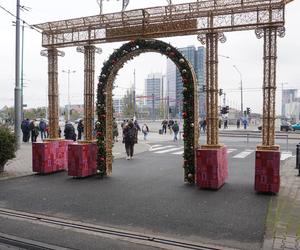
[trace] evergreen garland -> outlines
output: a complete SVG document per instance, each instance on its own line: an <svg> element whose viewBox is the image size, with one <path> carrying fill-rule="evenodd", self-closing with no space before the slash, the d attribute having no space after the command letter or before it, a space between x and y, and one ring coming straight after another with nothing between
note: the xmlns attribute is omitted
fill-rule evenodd
<svg viewBox="0 0 300 250"><path fill-rule="evenodd" d="M140 54L140 52L150 50L165 55L175 63L182 77L183 85L183 110L182 114L184 121L183 129L184 145L184 162L183 166L184 168L185 182L194 183L195 179L195 170L194 161L195 157L194 132L194 86L193 77L189 63L181 53L174 47L164 42L157 40L148 40L136 39L138 40L131 41L123 45L112 53L108 61L104 62L98 85L97 96L97 108L98 120L96 124L98 150L97 161L97 173L102 177L106 175L106 149L105 145L106 125L106 90L107 82L113 68L117 65L117 67L122 67L123 63L119 60L126 55L132 55L130 58Z"/></svg>

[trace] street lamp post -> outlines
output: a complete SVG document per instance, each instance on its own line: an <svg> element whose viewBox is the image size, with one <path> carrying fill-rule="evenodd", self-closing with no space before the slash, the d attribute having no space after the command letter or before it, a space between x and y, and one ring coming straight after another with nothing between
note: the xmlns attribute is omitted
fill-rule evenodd
<svg viewBox="0 0 300 250"><path fill-rule="evenodd" d="M62 71L63 73L67 73L68 75L68 108L67 119L69 122L70 118L70 105L71 107L70 98L70 74L73 73L77 73L75 72L77 71L68 69L67 71L63 70Z"/></svg>
<svg viewBox="0 0 300 250"><path fill-rule="evenodd" d="M97 2L99 6L100 11L100 15L104 14L103 13L103 0L97 0ZM126 11L125 10L129 3L129 0L122 0L122 11ZM106 0L108 1L110 0ZM118 1L120 0L116 0Z"/></svg>
<svg viewBox="0 0 300 250"><path fill-rule="evenodd" d="M15 111L14 112L15 116L14 123L14 131L16 139L17 148L20 148L21 140L21 96L20 75L20 0L16 0L16 31L15 52L16 50L15 57L15 76L14 103L14 107Z"/></svg>
<svg viewBox="0 0 300 250"><path fill-rule="evenodd" d="M233 65L233 66L240 76L240 82L241 98L241 118L243 115L243 86L242 79L242 75L239 69L238 69L236 65Z"/></svg>

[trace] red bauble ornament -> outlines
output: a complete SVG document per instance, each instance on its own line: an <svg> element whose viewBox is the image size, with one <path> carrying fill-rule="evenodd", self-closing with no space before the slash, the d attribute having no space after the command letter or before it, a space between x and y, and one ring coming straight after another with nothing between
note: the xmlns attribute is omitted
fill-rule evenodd
<svg viewBox="0 0 300 250"><path fill-rule="evenodd" d="M186 114L188 113L184 112L182 114L184 118L188 115Z"/></svg>
<svg viewBox="0 0 300 250"><path fill-rule="evenodd" d="M169 53L170 57L174 57L175 56L175 52L171 52Z"/></svg>

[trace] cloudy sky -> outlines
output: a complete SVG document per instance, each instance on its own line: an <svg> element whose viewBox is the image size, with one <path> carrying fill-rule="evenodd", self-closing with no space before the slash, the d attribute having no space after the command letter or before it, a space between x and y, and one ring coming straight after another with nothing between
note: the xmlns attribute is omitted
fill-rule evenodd
<svg viewBox="0 0 300 250"><path fill-rule="evenodd" d="M262 99L263 63L263 41L257 39L253 31L226 33L227 42L219 46L219 59L219 86L224 89L227 99L227 104L236 108L240 108L240 76L232 65L236 65L242 74L244 93L244 107L249 107L256 112L262 112ZM280 114L281 94L282 88L295 88L300 89L300 76L299 72L300 44L299 22L300 4L299 0L295 0L286 7L286 37L278 39L277 104L277 113ZM24 45L24 82L26 86L24 90L24 102L30 107L43 106L47 105L47 58L40 56L41 44L41 34L29 28L25 28ZM96 0L53 0L49 1L41 0L21 0L21 5L26 7L27 11L21 13L21 18L32 24L84 16L99 14L99 8ZM13 106L14 90L15 28L12 22L16 19L0 8L0 28L1 32L0 47L0 108L6 105ZM160 72L165 74L166 68L166 57L157 54L147 53L140 56L129 62L119 72L116 82L115 97L121 96L133 83L133 72L136 68L136 86L138 94L142 94L144 87L144 79L150 73ZM64 49L66 56L59 59L59 73L60 99L61 105L67 104L67 75L62 70L74 69L77 73L71 74L70 82L71 86L70 93L72 104L83 103L83 54L77 53L75 47ZM103 51L102 55L96 55L96 75L100 72L103 61L107 59L114 49L120 47L121 43L99 44ZM201 46L195 35L186 37L162 39L179 48L190 45ZM167 4L165 0L131 0L127 9L141 8ZM103 13L116 12L121 9L121 1L113 0L103 0ZM15 14L15 7L16 1L8 0L0 0L0 5ZM174 4L194 1L172 0Z"/></svg>

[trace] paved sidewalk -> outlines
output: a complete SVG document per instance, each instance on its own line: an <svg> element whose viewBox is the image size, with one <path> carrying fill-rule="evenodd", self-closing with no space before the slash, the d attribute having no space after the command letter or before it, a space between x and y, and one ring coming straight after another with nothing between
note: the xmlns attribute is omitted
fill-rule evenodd
<svg viewBox="0 0 300 250"><path fill-rule="evenodd" d="M298 177L298 170L294 168L296 167L295 158L288 159L281 168L281 185L279 194L271 198L266 225L265 242L264 240L263 250L267 250L272 249L276 250L283 249L285 250L300 249L300 177Z"/></svg>
<svg viewBox="0 0 300 250"><path fill-rule="evenodd" d="M26 176L36 174L32 170L32 143L31 142L27 143L21 143L21 149L16 152L16 158L12 159L13 160L8 161L4 168L4 172L0 174L0 181L13 178ZM116 142L113 148L113 154L115 159L121 158L125 158L125 147L123 143L119 140L120 141ZM150 146L140 138L139 143L135 145L135 155L149 150Z"/></svg>

